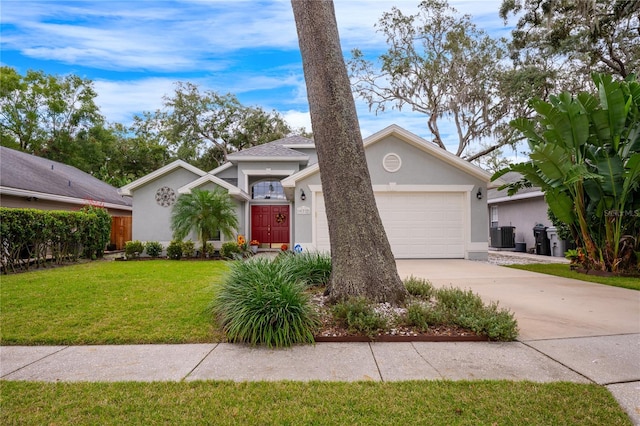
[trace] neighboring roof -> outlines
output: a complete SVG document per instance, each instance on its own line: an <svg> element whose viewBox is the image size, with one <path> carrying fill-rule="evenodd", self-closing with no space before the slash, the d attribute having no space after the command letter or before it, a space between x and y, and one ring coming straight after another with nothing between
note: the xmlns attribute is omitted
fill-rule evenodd
<svg viewBox="0 0 640 426"><path fill-rule="evenodd" d="M544 193L537 187L522 188L515 194L511 196L508 195L508 189L499 190L497 187L488 190L487 201L489 204L493 204L507 201L513 201L521 199L526 199L539 197L543 197ZM517 172L508 172L500 177L501 184L511 183L516 182L522 178L521 174Z"/></svg>
<svg viewBox="0 0 640 426"><path fill-rule="evenodd" d="M287 161L295 161L306 162L310 159L308 155L291 148L299 145L302 148L307 148L314 145L311 139L300 136L292 136L280 139L264 144L259 145L237 152L227 155L228 160L232 162L241 161L265 161L281 159Z"/></svg>
<svg viewBox="0 0 640 426"><path fill-rule="evenodd" d="M490 182L491 174L476 166L454 155L449 152L430 143L416 135L404 129L397 125L391 125L363 140L365 149L369 146L390 136L395 136L402 140L459 169L466 173L471 175L488 183L490 189L497 185ZM307 177L319 172L319 164L316 163L287 178L282 181L283 187L294 187L296 182Z"/></svg>
<svg viewBox="0 0 640 426"><path fill-rule="evenodd" d="M202 185L209 182L213 183L227 190L230 195L236 198L247 201L251 199L251 198L248 194L237 187L211 174L207 174L199 178L194 181L187 184L183 186L178 189L178 193L182 194L186 194L190 193L192 189L197 188Z"/></svg>
<svg viewBox="0 0 640 426"><path fill-rule="evenodd" d="M154 180L179 168L185 169L199 176L205 176L207 173L198 168L187 163L182 160L177 160L149 174L142 177L137 180L126 185L120 188L119 192L124 195L132 196L132 191Z"/></svg>
<svg viewBox="0 0 640 426"><path fill-rule="evenodd" d="M121 196L116 188L72 166L5 147L0 147L0 192L6 195L21 196L77 204L85 204L89 201L104 203L105 207L117 208L131 211L132 202L130 198Z"/></svg>

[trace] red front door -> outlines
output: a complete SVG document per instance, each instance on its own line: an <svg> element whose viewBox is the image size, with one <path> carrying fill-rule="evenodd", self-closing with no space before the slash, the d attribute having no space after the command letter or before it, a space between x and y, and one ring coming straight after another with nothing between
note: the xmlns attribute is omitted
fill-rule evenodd
<svg viewBox="0 0 640 426"><path fill-rule="evenodd" d="M289 206L283 205L253 205L251 208L251 239L257 240L262 244L289 244L290 227Z"/></svg>

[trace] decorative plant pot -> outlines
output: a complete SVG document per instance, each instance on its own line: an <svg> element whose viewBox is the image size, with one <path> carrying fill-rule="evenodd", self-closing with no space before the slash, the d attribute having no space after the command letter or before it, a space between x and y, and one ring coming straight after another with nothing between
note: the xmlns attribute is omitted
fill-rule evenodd
<svg viewBox="0 0 640 426"><path fill-rule="evenodd" d="M251 245L250 248L252 253L255 254L256 254L258 250L258 246L256 245Z"/></svg>

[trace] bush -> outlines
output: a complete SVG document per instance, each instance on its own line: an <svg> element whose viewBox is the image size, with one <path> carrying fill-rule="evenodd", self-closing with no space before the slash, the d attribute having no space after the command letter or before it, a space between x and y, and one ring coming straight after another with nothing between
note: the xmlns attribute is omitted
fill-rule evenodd
<svg viewBox="0 0 640 426"><path fill-rule="evenodd" d="M369 336L374 336L378 330L386 327L386 321L384 317L373 308L366 298L362 297L354 297L338 303L332 307L332 313L336 319L340 320L350 331L363 333Z"/></svg>
<svg viewBox="0 0 640 426"><path fill-rule="evenodd" d="M136 258L140 256L144 252L145 244L137 240L132 241L127 241L125 244L125 253L128 258Z"/></svg>
<svg viewBox="0 0 640 426"><path fill-rule="evenodd" d="M277 262L282 263L283 267L287 269L293 278L304 283L308 286L324 286L328 283L331 273L331 258L329 254L325 253L309 252L298 254L294 254L291 252L281 252L276 259Z"/></svg>
<svg viewBox="0 0 640 426"><path fill-rule="evenodd" d="M182 241L182 255L186 258L190 258L194 257L195 253L195 244L192 240Z"/></svg>
<svg viewBox="0 0 640 426"><path fill-rule="evenodd" d="M411 295L422 298L427 300L431 298L434 293L434 289L432 284L428 280L414 277L415 276L411 276L403 282L407 290Z"/></svg>
<svg viewBox="0 0 640 426"><path fill-rule="evenodd" d="M299 343L313 343L315 331L319 324L316 313L305 290L305 286L291 277L281 263L262 258L257 258L250 261L235 263L212 303L212 310L230 342L244 342L254 345L263 344L269 347L284 347Z"/></svg>
<svg viewBox="0 0 640 426"><path fill-rule="evenodd" d="M438 309L443 310L443 315L448 322L473 331L478 334L487 336L492 340L508 341L516 339L518 333L517 322L510 311L498 308L498 303L492 303L486 307L480 297L469 290L465 291L460 289L451 287L438 289L435 294Z"/></svg>
<svg viewBox="0 0 640 426"><path fill-rule="evenodd" d="M405 323L410 326L415 326L424 331L429 328L430 325L439 325L446 324L447 322L446 316L442 310L428 305L424 303L411 303L407 308Z"/></svg>
<svg viewBox="0 0 640 426"><path fill-rule="evenodd" d="M242 257L242 250L240 246L235 242L227 242L222 244L220 251L220 255L224 258L229 259L236 259Z"/></svg>
<svg viewBox="0 0 640 426"><path fill-rule="evenodd" d="M150 241L152 242L147 242L146 245L145 250L148 255L153 258L156 258L160 256L163 250L163 248L162 244L156 241Z"/></svg>
<svg viewBox="0 0 640 426"><path fill-rule="evenodd" d="M167 257L170 259L176 260L180 260L182 258L183 250L183 246L182 241L177 240L172 240L167 248Z"/></svg>

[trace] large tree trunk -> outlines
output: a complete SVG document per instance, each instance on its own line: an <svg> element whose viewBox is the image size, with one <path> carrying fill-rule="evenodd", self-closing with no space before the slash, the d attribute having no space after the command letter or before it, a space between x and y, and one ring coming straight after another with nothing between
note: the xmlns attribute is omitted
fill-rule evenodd
<svg viewBox="0 0 640 426"><path fill-rule="evenodd" d="M328 289L332 301L341 300L353 296L363 296L373 301L385 301L396 304L404 300L407 293L398 275L394 258L377 209L368 169L354 101L340 44L333 2L325 0L291 0L297 28L309 101L312 127L317 152L331 244L332 274Z"/></svg>

